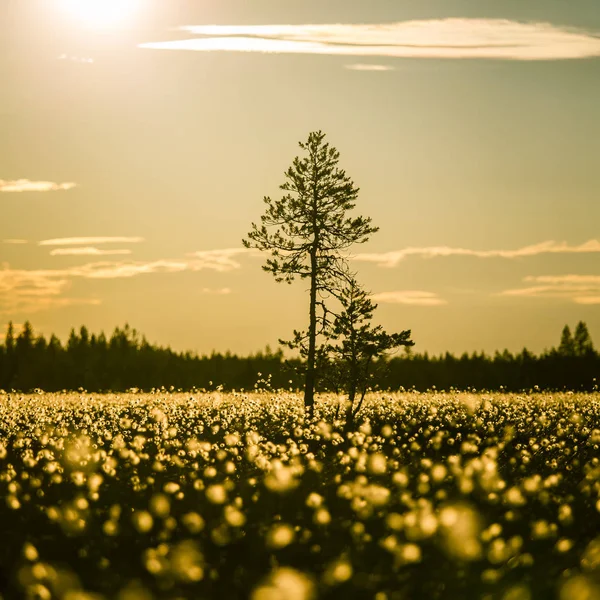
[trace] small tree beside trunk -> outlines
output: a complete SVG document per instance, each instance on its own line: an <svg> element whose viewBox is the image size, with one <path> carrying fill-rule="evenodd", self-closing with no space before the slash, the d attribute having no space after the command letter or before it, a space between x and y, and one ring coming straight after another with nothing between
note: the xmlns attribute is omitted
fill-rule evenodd
<svg viewBox="0 0 600 600"><path fill-rule="evenodd" d="M352 275L337 296L342 310L333 320L331 328L328 333L328 343L323 346L321 354L321 370L325 378L336 391L346 393L344 416L347 428L351 428L362 406L366 393L370 389L376 369L382 365L385 353L401 346L411 347L415 343L410 339L411 331L407 330L389 335L381 326L372 326L373 313L377 306ZM340 417L338 404L336 419Z"/></svg>

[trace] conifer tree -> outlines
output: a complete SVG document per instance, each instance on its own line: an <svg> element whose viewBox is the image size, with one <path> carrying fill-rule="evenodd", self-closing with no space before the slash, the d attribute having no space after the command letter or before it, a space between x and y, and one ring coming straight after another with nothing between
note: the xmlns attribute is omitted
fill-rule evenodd
<svg viewBox="0 0 600 600"><path fill-rule="evenodd" d="M26 367L33 364L33 352L35 339L33 328L30 322L26 320L21 331L17 337L15 344L15 355L16 367L14 375L14 385L16 389L29 389L31 386L31 373Z"/></svg>
<svg viewBox="0 0 600 600"><path fill-rule="evenodd" d="M580 357L587 356L594 353L594 346L586 324L584 322L580 321L577 325L574 333L573 340L574 351L575 355Z"/></svg>
<svg viewBox="0 0 600 600"><path fill-rule="evenodd" d="M323 361L327 363L327 371L334 382L337 389L347 394L345 417L347 427L351 425L361 408L365 396L370 386L376 361L382 357L386 352L401 346L409 347L415 344L410 338L412 332L407 330L389 335L381 326L372 326L371 321L377 305L372 301L366 291L359 285L354 276L350 276L338 295L342 310L335 318L328 336L329 342L323 349L321 356Z"/></svg>
<svg viewBox="0 0 600 600"><path fill-rule="evenodd" d="M343 170L338 167L339 152L325 141L325 134L319 131L308 134L308 141L298 143L305 156L296 158L285 173L286 181L279 187L286 193L280 200L265 197L266 210L262 216L260 225L252 224L252 228L243 242L246 248L254 248L271 254L262 268L274 275L276 281L290 283L297 278L309 280L308 331L304 334L295 333L296 341L306 348L306 361L304 403L309 415L313 414L316 376L317 336L327 325L324 317L320 319L317 309L321 298L334 290L345 267L345 251L354 244L366 242L371 234L378 230L371 225L371 218L347 216L355 206L359 190Z"/></svg>
<svg viewBox="0 0 600 600"><path fill-rule="evenodd" d="M12 353L14 350L15 344L14 327L12 321L9 321L7 328L7 332L5 336L5 340L4 344L8 353Z"/></svg>
<svg viewBox="0 0 600 600"><path fill-rule="evenodd" d="M5 355L5 364L3 370L4 371L3 376L0 381L0 386L9 390L12 386L13 379L16 372L16 367L15 340L14 327L12 321L9 321L4 341Z"/></svg>
<svg viewBox="0 0 600 600"><path fill-rule="evenodd" d="M575 346L571 331L568 325L565 325L562 331L560 344L558 349L558 353L562 356L574 356L575 352Z"/></svg>

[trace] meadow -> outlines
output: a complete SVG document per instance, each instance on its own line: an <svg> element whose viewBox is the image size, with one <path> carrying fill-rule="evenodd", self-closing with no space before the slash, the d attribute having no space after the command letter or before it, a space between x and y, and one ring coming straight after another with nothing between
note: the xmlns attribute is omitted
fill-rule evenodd
<svg viewBox="0 0 600 600"><path fill-rule="evenodd" d="M184 394L162 390L151 393L104 394L74 393L24 395L0 393L0 592L3 599L128 600L207 598L266 600L451 598L491 600L600 600L600 394L382 393L368 395L354 431L334 420L339 397L318 394L315 420L306 422L299 394L285 392Z"/></svg>

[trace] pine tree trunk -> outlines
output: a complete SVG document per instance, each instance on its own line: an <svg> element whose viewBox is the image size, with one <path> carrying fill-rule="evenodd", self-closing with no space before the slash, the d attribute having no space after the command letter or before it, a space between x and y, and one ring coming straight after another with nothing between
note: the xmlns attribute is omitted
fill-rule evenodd
<svg viewBox="0 0 600 600"><path fill-rule="evenodd" d="M309 342L306 371L304 401L305 410L309 418L314 417L314 398L315 376L316 338L316 310L317 278L317 262L315 252L311 252L311 277L309 323Z"/></svg>
<svg viewBox="0 0 600 600"><path fill-rule="evenodd" d="M348 401L346 417L346 431L349 431L353 429L354 421L354 403L356 395L358 382L357 349L357 341L356 322L353 313L351 316L351 331L350 340L351 354L349 368L348 395Z"/></svg>

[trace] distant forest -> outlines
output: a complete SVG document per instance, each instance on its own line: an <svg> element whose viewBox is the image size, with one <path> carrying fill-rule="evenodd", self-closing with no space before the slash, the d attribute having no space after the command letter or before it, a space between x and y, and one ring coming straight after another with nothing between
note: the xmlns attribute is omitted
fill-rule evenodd
<svg viewBox="0 0 600 600"><path fill-rule="evenodd" d="M116 328L111 336L90 334L85 326L71 332L65 345L54 334L48 339L35 333L28 321L19 333L9 324L0 352L0 389L19 392L72 390L101 391L124 391L134 388L146 391L154 389L205 390L301 389L303 380L303 365L300 359L286 360L282 351L273 352L269 349L247 357L216 353L206 356L178 352L151 344L130 327ZM536 356L525 348L519 353L497 352L492 356L482 353L464 354L458 357L448 353L437 356L414 352L410 349L379 362L373 381L373 389L388 390L488 390L527 391L532 389L597 391L600 380L600 354L595 350L586 325L580 321L573 334L568 326L563 329L559 345Z"/></svg>

